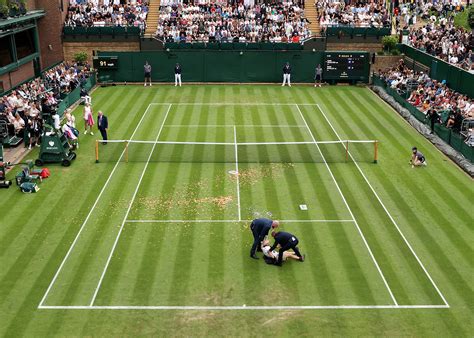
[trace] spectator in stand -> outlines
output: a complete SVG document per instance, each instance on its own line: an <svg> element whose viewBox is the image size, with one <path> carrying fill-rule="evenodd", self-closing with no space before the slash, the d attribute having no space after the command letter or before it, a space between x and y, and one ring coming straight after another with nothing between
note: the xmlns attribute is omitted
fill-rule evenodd
<svg viewBox="0 0 474 338"><path fill-rule="evenodd" d="M129 1L125 4L121 4L122 1L113 0L115 1L104 0L101 5L96 1L90 1L86 3L79 3L76 1L71 1L68 8L68 13L65 20L65 26L89 27L94 26L98 27L111 26L131 26L140 27L143 32L146 27L146 20L148 12L148 3L141 1Z"/></svg>
<svg viewBox="0 0 474 338"><path fill-rule="evenodd" d="M463 119L470 118L474 118L474 100L465 95L459 93L452 90L447 86L445 81L438 81L430 78L422 72L416 72L408 68L401 59L401 62L396 66L379 73L382 80L389 86L400 94L408 97L407 101L424 113L431 119L431 115L434 115L434 123L436 123L436 114L440 115L446 122L447 127L459 132Z"/></svg>
<svg viewBox="0 0 474 338"><path fill-rule="evenodd" d="M206 3L202 4L164 4L160 9L160 15L156 34L157 38L170 42L192 42L196 41L207 42L288 42L298 43L311 35L308 25L308 21L304 16L304 10L295 3L283 2L270 4L246 5L241 3L223 4Z"/></svg>
<svg viewBox="0 0 474 338"><path fill-rule="evenodd" d="M376 3L372 2L362 3L347 3L343 1L330 1L324 0L316 2L316 6L319 14L320 26L324 29L329 26L341 26L364 27L379 27L390 26L390 16L388 11L385 7L385 2L380 1Z"/></svg>
<svg viewBox="0 0 474 338"><path fill-rule="evenodd" d="M44 73L42 78L37 78L21 85L11 92L0 99L0 118L7 122L7 126L10 136L16 135L19 137L23 137L25 146L29 148L35 144L38 145L39 137L41 134L44 122L43 117L51 116L62 95L66 94L87 80L89 72L89 66L63 62Z"/></svg>
<svg viewBox="0 0 474 338"><path fill-rule="evenodd" d="M470 71L474 58L472 52L474 45L474 37L472 33L467 31L463 28L455 27L453 23L444 18L437 23L429 23L417 29L411 28L408 40L410 45L429 54L437 57L447 62Z"/></svg>
<svg viewBox="0 0 474 338"><path fill-rule="evenodd" d="M15 133L15 135L19 137L23 137L23 133L25 128L25 122L17 112L14 117L15 118L9 117L11 118L11 122L13 125Z"/></svg>

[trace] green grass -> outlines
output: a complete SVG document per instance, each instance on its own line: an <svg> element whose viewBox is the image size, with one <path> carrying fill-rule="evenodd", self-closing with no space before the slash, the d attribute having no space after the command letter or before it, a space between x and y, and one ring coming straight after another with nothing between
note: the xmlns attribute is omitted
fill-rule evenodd
<svg viewBox="0 0 474 338"><path fill-rule="evenodd" d="M243 221L271 213L273 218L306 222L282 222L282 228L298 235L306 263L288 262L281 269L248 258L252 238L246 222L240 222L236 178L227 172L236 169L234 146L157 146L148 164L151 145L129 145L128 160L116 164L124 144L100 145L100 163L94 164L94 136L81 135L77 159L69 169L50 164L52 177L42 183L39 194L23 195L17 189L1 190L0 216L0 336L105 335L264 335L270 332L280 335L412 335L467 336L472 334L474 257L472 181L367 88L337 87L210 86L158 87L123 86L97 89L93 95L94 110L102 109L109 118L111 139L129 139L136 128L133 139L171 141L234 142L234 124L238 142L275 142L339 139L315 104L319 106L342 139L380 139L379 164L371 164L372 148L364 145L350 145L360 168L448 302L451 308L414 309L208 310L185 310L37 309L86 217L87 222L43 303L48 306L89 306L116 241L116 245L95 298L94 306L298 306L391 305L395 304L366 246L364 238L399 305L443 305L443 301L354 163L345 161L342 145L320 146L328 162L327 168L315 145L239 147L240 210ZM407 164L412 145L417 145L428 157L428 168L413 169ZM197 220L213 220L213 222L170 222L166 220ZM90 215L88 215L105 183L107 185ZM308 204L309 211L299 211L298 204ZM127 220L154 220L158 222L123 222ZM312 163L302 161L311 152ZM171 153L173 162L162 162ZM291 105L265 105L261 103L278 103ZM356 222L344 222L354 216ZM80 121L81 109L75 111Z"/></svg>
<svg viewBox="0 0 474 338"><path fill-rule="evenodd" d="M472 30L471 29L468 22L468 15L470 10L474 10L472 6L468 7L462 12L458 13L454 16L454 23L456 27L462 27L468 31L468 32Z"/></svg>

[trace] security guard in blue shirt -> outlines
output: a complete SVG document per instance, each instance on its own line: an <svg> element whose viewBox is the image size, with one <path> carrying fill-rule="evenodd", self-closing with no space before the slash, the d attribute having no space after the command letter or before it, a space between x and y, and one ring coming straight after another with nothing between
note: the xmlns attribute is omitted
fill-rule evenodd
<svg viewBox="0 0 474 338"><path fill-rule="evenodd" d="M260 248L260 244L265 238L267 236L270 229L278 227L279 223L278 221L274 221L270 219L264 218L260 218L252 221L250 228L252 232L254 239L253 245L252 245L250 253L250 257L254 259L258 259L255 253L257 248Z"/></svg>
<svg viewBox="0 0 474 338"><path fill-rule="evenodd" d="M290 233L281 231L277 232L273 231L271 235L275 238L275 242L270 249L272 252L279 244L280 246L278 260L276 265L282 266L280 265L282 264L283 252L292 249L299 258L302 263L304 260L304 256L300 252L297 246L299 242L296 236Z"/></svg>

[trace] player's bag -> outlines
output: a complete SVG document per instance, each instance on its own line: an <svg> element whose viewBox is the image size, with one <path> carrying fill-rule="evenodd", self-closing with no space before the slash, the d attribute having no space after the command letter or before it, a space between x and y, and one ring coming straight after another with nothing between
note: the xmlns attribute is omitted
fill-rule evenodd
<svg viewBox="0 0 474 338"><path fill-rule="evenodd" d="M20 190L24 193L35 193L40 190L36 183L29 182L25 182L20 185Z"/></svg>
<svg viewBox="0 0 474 338"><path fill-rule="evenodd" d="M78 137L80 133L78 129L69 125L68 123L67 125L73 134L77 137Z"/></svg>
<svg viewBox="0 0 474 338"><path fill-rule="evenodd" d="M40 175L41 178L48 178L50 176L50 172L48 168L42 168Z"/></svg>

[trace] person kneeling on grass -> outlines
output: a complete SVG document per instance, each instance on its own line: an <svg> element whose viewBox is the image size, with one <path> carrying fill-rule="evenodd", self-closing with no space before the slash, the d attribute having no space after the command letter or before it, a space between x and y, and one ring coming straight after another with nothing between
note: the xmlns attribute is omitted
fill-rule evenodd
<svg viewBox="0 0 474 338"><path fill-rule="evenodd" d="M278 260L276 265L281 266L282 264L283 256L284 252L289 251L287 250L292 249L298 257L300 262L304 262L305 258L300 252L297 246L299 242L298 238L292 234L287 232L279 231L280 232L273 231L271 234L275 241L269 251L273 251L279 244L280 248L278 254Z"/></svg>
<svg viewBox="0 0 474 338"><path fill-rule="evenodd" d="M270 250L271 246L269 240L265 239L262 243L261 245L261 249L264 255L264 259L267 264L275 264L278 262L278 258L279 252L275 250ZM299 258L293 251L284 251L283 254L282 258L283 262L289 260L287 259L300 260L300 256Z"/></svg>
<svg viewBox="0 0 474 338"><path fill-rule="evenodd" d="M411 163L413 169L416 166L426 166L427 164L426 160L424 156L421 152L417 150L417 147L413 147L412 150L412 156L410 162Z"/></svg>

